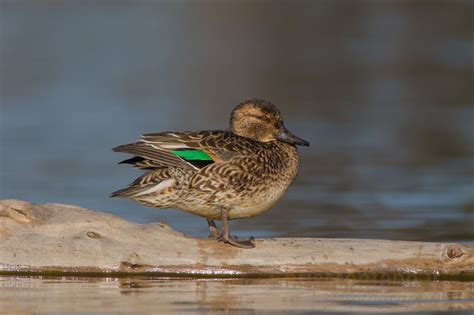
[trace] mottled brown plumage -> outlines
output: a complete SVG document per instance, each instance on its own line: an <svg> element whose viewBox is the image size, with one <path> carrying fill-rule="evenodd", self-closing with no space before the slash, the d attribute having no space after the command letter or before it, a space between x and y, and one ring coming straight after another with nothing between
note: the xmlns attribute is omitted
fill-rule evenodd
<svg viewBox="0 0 474 315"><path fill-rule="evenodd" d="M210 228L212 237L239 247L254 247L251 241L239 241L229 236L227 220L256 216L269 208L280 199L295 177L299 166L299 157L295 145L308 145L307 142L293 135L285 128L279 111L274 105L266 101L254 99L244 102L236 107L232 112L229 131L173 132L156 133L143 135L137 143L123 145L113 149L114 151L129 153L136 156L123 162L149 171L123 189L115 192L111 195L132 199L146 206L160 208L177 208L207 218ZM214 223L216 219L222 221L222 233L218 233Z"/></svg>

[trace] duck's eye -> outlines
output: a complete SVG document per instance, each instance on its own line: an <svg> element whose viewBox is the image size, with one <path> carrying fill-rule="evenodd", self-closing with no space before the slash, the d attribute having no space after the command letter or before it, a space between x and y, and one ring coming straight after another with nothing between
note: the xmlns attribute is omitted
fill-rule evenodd
<svg viewBox="0 0 474 315"><path fill-rule="evenodd" d="M256 118L267 123L272 123L272 121L269 117L261 115L259 116L256 117Z"/></svg>

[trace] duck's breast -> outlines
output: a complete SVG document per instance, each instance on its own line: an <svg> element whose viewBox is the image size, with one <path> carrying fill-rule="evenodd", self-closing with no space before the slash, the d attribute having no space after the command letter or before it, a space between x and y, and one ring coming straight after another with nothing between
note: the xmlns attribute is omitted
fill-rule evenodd
<svg viewBox="0 0 474 315"><path fill-rule="evenodd" d="M299 166L299 157L295 147L287 144L280 144L266 151L262 152L258 159L258 163L251 167L246 168L246 172L244 180L240 183L240 193L238 202L232 202L229 206L229 217L233 219L256 216L266 211L281 199L293 181L297 174Z"/></svg>

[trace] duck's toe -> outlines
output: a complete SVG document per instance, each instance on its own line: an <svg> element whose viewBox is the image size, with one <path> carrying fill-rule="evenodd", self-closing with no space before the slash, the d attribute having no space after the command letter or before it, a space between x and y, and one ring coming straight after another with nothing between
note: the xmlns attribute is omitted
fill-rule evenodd
<svg viewBox="0 0 474 315"><path fill-rule="evenodd" d="M218 240L222 238L221 235L221 234L217 228L213 229L211 228L209 233L208 238L212 240Z"/></svg>
<svg viewBox="0 0 474 315"><path fill-rule="evenodd" d="M240 240L236 237L229 237L227 238L222 238L222 241L236 247L249 249L255 247L255 245L254 241L255 241L254 237L251 237L247 239L244 239Z"/></svg>

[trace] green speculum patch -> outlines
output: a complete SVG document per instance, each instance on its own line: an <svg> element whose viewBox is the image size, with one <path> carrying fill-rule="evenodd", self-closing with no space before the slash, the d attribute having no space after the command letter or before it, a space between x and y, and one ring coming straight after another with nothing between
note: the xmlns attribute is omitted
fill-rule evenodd
<svg viewBox="0 0 474 315"><path fill-rule="evenodd" d="M212 159L208 154L201 150L187 149L185 150L172 150L171 153L184 159L190 161L212 161Z"/></svg>

